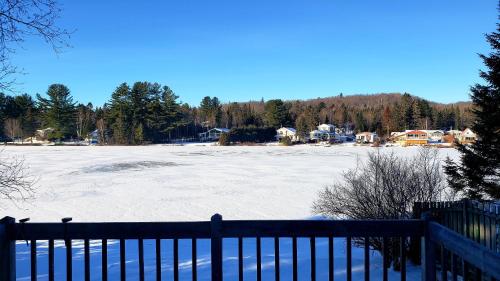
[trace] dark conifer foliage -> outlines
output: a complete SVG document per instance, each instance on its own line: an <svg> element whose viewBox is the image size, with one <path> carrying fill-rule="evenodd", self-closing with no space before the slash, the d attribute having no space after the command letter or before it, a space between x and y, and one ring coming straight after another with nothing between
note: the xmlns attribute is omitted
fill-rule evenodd
<svg viewBox="0 0 500 281"><path fill-rule="evenodd" d="M66 85L56 84L50 86L46 96L37 96L37 103L28 95L12 96L0 94L0 140L23 139L34 135L35 130L50 127L56 130L49 138L53 140L84 140L92 132L101 144L136 145L151 143L162 143L186 139L193 140L197 138L199 133L215 127L237 128L249 130L239 130L237 142L271 140L271 131L281 126L294 127L300 135L307 135L321 123L330 123L342 128L357 131L375 131L381 136L388 136L390 132L408 129L463 129L471 124L472 119L468 109L470 103L459 103L447 105L434 103L408 94L386 94L339 96L319 99L286 101L278 99L222 104L218 98L207 96L202 99L199 106L195 107L178 101L179 97L167 86L145 81L132 84L121 83L113 92L109 101L101 107L95 107L91 104L75 103Z"/></svg>
<svg viewBox="0 0 500 281"><path fill-rule="evenodd" d="M471 88L471 98L474 106L472 112L475 118L475 121L472 126L472 130L477 133L479 139L473 144L469 146L459 145L458 148L461 153L461 158L458 164L447 158L446 172L448 176L448 182L455 190L463 192L467 197L477 199L489 199L491 198L500 199L500 24L497 24L497 30L485 36L492 48L492 52L487 55L480 55L487 69L486 71L481 71L480 75L486 82L486 84L477 84ZM460 120L458 122L464 122Z"/></svg>

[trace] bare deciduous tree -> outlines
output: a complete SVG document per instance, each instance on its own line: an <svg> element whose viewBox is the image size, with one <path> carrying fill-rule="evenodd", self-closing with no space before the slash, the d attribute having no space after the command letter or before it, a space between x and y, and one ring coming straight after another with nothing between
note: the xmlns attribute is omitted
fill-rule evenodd
<svg viewBox="0 0 500 281"><path fill-rule="evenodd" d="M335 218L364 219L408 219L412 217L412 209L414 202L426 202L447 199L452 199L453 193L448 193L437 149L422 147L414 157L401 157L392 152L384 153L379 151L370 153L367 162L358 164L357 168L347 171L343 176L344 181L325 188L319 193L319 197L313 204L313 213ZM382 251L382 239L370 239L370 246L378 251ZM397 246L389 254L389 260L397 260ZM363 244L365 240L355 239L356 244ZM396 241L389 241L393 245L397 245ZM395 263L396 269L399 264Z"/></svg>
<svg viewBox="0 0 500 281"><path fill-rule="evenodd" d="M69 39L70 34L67 30L56 25L56 22L60 16L61 10L55 0L0 0L0 89L12 91L12 87L15 81L9 77L18 71L17 67L12 65L9 58L11 54L15 52L15 48L20 46L28 37L35 36L40 37L53 48L54 52L58 52L64 47L68 46L67 40Z"/></svg>
<svg viewBox="0 0 500 281"><path fill-rule="evenodd" d="M8 118L4 123L5 132L7 135L9 137L13 139L22 136L21 124L20 123L19 119L13 118Z"/></svg>
<svg viewBox="0 0 500 281"><path fill-rule="evenodd" d="M411 218L412 207L414 202L427 202L441 199L446 195L445 191L446 187L440 161L436 149L428 148L421 148L415 157L399 157L394 152L384 153L379 151L370 154L366 163L359 164L357 168L346 172L343 176L344 183L337 183L321 191L318 199L313 206L313 212L330 217L358 219L400 219Z"/></svg>
<svg viewBox="0 0 500 281"><path fill-rule="evenodd" d="M31 198L34 193L34 184L35 180L29 174L23 158L12 156L6 156L0 155L0 199L7 199L13 201L25 200Z"/></svg>

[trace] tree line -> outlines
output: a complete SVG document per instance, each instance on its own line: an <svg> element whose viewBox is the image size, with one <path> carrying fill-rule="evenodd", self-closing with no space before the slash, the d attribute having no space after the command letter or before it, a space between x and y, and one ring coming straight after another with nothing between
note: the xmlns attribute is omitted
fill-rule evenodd
<svg viewBox="0 0 500 281"><path fill-rule="evenodd" d="M473 120L470 113L470 103L461 103L446 105L434 103L408 94L386 94L345 96L341 94L335 97L319 99L286 101L278 99L239 103L233 102L223 104L217 97L205 96L197 107L179 102L179 98L170 87L150 82L136 82L131 85L124 83L117 86L108 102L101 106L94 107L92 103L79 103L74 100L68 87L61 84L50 85L45 95L37 94L34 98L27 94L13 96L0 93L0 139L23 139L33 136L37 129L52 128L47 139L54 140L81 140L87 137L89 133L97 130L100 144L133 144L161 143L183 138L195 138L202 132L214 127L237 128L278 128L284 126L296 128L299 134L306 135L320 123L330 123L350 131L373 131L382 136L387 136L392 131L399 131L407 129L462 129L470 125Z"/></svg>

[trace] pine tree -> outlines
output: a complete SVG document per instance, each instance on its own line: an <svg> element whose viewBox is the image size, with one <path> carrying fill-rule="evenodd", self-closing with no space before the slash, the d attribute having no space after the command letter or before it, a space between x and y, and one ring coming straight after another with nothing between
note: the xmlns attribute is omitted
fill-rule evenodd
<svg viewBox="0 0 500 281"><path fill-rule="evenodd" d="M476 120L471 129L479 136L478 140L470 146L459 145L458 148L461 154L460 164L454 163L449 157L446 162L445 170L448 177L448 184L457 191L462 192L469 198L478 199L490 199L488 198L500 199L500 22L496 31L485 36L494 51L488 55L480 55L488 70L480 72L480 76L486 81L485 85L477 84L471 88L471 98L474 104L473 111Z"/></svg>
<svg viewBox="0 0 500 281"><path fill-rule="evenodd" d="M129 144L131 141L132 129L130 87L126 83L122 83L122 84L118 86L112 94L109 111L108 112L108 123L110 127L112 136L112 140L117 144Z"/></svg>
<svg viewBox="0 0 500 281"><path fill-rule="evenodd" d="M75 104L69 90L65 85L59 84L53 84L49 86L47 93L48 98L44 98L37 93L37 97L42 117L42 122L44 127L50 127L54 129L54 132L51 138L61 139L71 137L76 134L75 125Z"/></svg>

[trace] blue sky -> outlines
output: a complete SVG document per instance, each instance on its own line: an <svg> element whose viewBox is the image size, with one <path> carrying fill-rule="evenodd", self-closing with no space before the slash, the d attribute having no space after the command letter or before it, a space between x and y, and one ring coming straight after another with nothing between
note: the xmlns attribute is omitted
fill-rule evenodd
<svg viewBox="0 0 500 281"><path fill-rule="evenodd" d="M225 102L278 98L285 99L304 99L345 94L363 94L385 92L406 92L435 101L447 103L468 99L469 86L479 81L478 70L484 66L476 54L490 51L483 34L494 31L498 16L496 0L413 0L356 0L273 1L265 0L239 1L199 0L187 1L67 0L61 1L63 12L60 24L69 29L76 29L70 41L72 47L57 55L40 39L28 39L12 60L27 73L18 77L19 89L30 94L45 93L50 83L63 83L69 87L76 100L101 105L109 99L113 91L121 82L150 81L168 85L179 95L182 101L196 106L204 96L216 96Z"/></svg>

